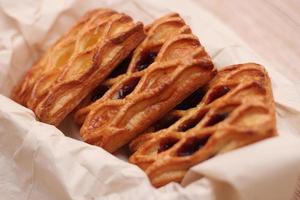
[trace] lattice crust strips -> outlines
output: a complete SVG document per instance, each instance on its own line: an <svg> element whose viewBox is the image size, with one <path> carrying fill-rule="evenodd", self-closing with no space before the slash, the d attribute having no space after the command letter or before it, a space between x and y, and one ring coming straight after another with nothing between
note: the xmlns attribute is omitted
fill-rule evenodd
<svg viewBox="0 0 300 200"><path fill-rule="evenodd" d="M262 66L252 63L236 65L227 67L219 71L216 77L211 81L201 102L195 107L182 112L177 110L170 113L165 118L169 116L177 116L177 121L165 128L153 133L148 133L137 138L131 144L131 149L136 152L130 157L130 162L138 165L145 170L154 186L158 187L166 184L172 181L180 182L189 168L218 154L276 135L275 114L275 108L271 88L270 80L266 72Z"/></svg>
<svg viewBox="0 0 300 200"><path fill-rule="evenodd" d="M199 87L202 86L212 79L215 74L215 69L209 57L195 36L190 33L190 29L185 24L178 14L172 14L155 21L147 30L147 37L135 51L127 72L123 77L106 92L104 96L89 106L89 109L78 111L78 116L83 113L82 117L77 118L79 122L85 119L80 132L83 139L89 143L100 146L110 152L114 152L142 132L149 126L164 115ZM145 61L150 52L158 55L150 66ZM125 88L130 88L131 93L123 92ZM145 62L145 66L140 65Z"/></svg>
<svg viewBox="0 0 300 200"><path fill-rule="evenodd" d="M128 94L133 90L137 83L137 79L133 78L129 78L127 83L123 83L119 84L120 80L126 77L134 77L135 75L131 75L129 74L137 73L136 77L140 77L141 72L154 62L157 55L164 43L171 37L181 34L187 34L192 33L190 29L185 23L181 17L176 13L171 13L156 20L145 28L147 31L147 37L143 41L134 51L132 55L127 58L125 62L122 62L112 74L102 85L97 88L88 96L84 100L83 105L80 105L81 109L77 111L75 116L75 120L80 126L85 121L86 116L92 108L100 102L92 103L98 99L101 101L105 101L109 99L113 99L115 94L119 91L123 99ZM121 91L125 91L125 93Z"/></svg>
<svg viewBox="0 0 300 200"><path fill-rule="evenodd" d="M82 101L75 115L75 121L81 125L81 135L86 142L100 146L112 153L141 133L144 133L131 142L130 147L133 153L129 160L145 170L154 186L161 186L173 181L180 182L189 168L218 154L276 135L274 104L269 77L262 66L252 63L230 66L220 70L215 78L207 85L215 75L216 71L209 57L197 39L179 15L172 13L158 19L144 28L140 22L136 23L127 15L108 9L96 9L85 14L73 28L59 39L29 71L12 92L12 98L21 104L32 109L41 121L57 125ZM127 64L122 61L126 58Z"/></svg>
<svg viewBox="0 0 300 200"><path fill-rule="evenodd" d="M109 74L145 37L142 23L134 23L130 16L107 9L98 9L87 13L73 28L62 37L51 47L47 51L39 62L31 68L19 85L16 86L12 93L12 98L18 102L32 109L41 121L52 124L57 125L63 120L65 116L69 113L79 104L82 99L104 80Z"/></svg>

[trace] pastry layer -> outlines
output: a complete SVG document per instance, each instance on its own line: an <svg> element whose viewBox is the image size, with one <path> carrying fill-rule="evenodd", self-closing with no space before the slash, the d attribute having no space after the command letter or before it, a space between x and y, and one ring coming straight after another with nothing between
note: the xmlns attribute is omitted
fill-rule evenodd
<svg viewBox="0 0 300 200"><path fill-rule="evenodd" d="M136 164L145 170L154 186L158 187L166 184L172 181L180 182L189 168L197 164L220 154L255 142L276 135L275 109L270 80L264 68L257 64L251 63L243 64L226 67L219 71L216 77L210 82L208 86L202 88L197 91L174 110L169 113L149 129L150 132L140 136L131 143L130 148L134 152L129 161Z"/></svg>
<svg viewBox="0 0 300 200"><path fill-rule="evenodd" d="M58 125L81 101L87 95L102 82L119 63L144 39L145 35L142 24L133 22L132 18L124 14L108 9L97 9L89 12L80 19L78 23L68 32L59 39L28 72L23 79L15 88L12 93L12 98L23 105L32 109L40 120L47 123Z"/></svg>
<svg viewBox="0 0 300 200"><path fill-rule="evenodd" d="M192 33L190 29L185 23L181 17L176 13L170 13L156 20L151 24L145 27L145 29L147 36L139 46L112 72L108 78L102 85L98 87L87 96L80 105L80 109L76 113L74 118L77 124L82 125L87 115L91 109L96 106L100 102L93 103L97 100L104 101L111 99L113 94L116 90L120 90L120 88L115 86L114 85L119 83L125 76L142 71L149 67L154 61L157 55L161 48L166 42L169 38L179 34L185 34Z"/></svg>
<svg viewBox="0 0 300 200"><path fill-rule="evenodd" d="M147 28L147 37L137 48L134 52L126 74L121 77L102 97L89 106L78 111L77 116L78 121L84 121L80 131L82 138L89 143L100 146L110 152L115 151L130 141L149 126L162 117L184 99L198 88L206 84L215 74L215 69L211 60L200 43L197 37L192 34L189 27L183 21L178 14L171 14L157 20Z"/></svg>

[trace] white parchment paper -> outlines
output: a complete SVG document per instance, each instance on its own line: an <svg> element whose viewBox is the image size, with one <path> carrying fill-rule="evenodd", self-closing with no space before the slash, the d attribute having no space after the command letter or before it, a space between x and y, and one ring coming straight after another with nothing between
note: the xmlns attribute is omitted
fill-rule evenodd
<svg viewBox="0 0 300 200"><path fill-rule="evenodd" d="M189 1L173 0L139 0L134 1L116 0L105 1L95 0L25 0L21 1L13 0L0 0L0 199L32 200L39 199L140 199L194 199L217 200L295 200L300 199L300 190L296 191L297 180L300 176L300 92L296 84L287 79L284 74L280 74L265 62L259 58L233 33L217 19L205 10ZM158 17L171 11L179 12L185 19L212 57L217 67L244 62L258 62L265 65L272 79L274 96L276 102L277 120L279 136L215 157L194 167L188 172L181 185L175 183L171 183L159 189L153 188L142 170L97 147L86 144L77 140L64 135L77 135L79 130L70 125L62 127L63 133L55 127L36 121L34 114L29 110L17 104L8 98L10 91L20 78L38 58L45 49L63 33L86 11L98 7L109 7L127 13L136 19L148 23Z"/></svg>

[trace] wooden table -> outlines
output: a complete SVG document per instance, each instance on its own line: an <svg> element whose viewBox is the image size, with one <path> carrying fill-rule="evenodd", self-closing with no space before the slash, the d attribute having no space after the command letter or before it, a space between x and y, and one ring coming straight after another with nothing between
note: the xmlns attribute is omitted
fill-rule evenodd
<svg viewBox="0 0 300 200"><path fill-rule="evenodd" d="M289 79L300 84L300 0L253 0L249 1L237 0L192 0L196 3L207 9L218 17L254 50L258 54L280 72L285 74Z"/></svg>

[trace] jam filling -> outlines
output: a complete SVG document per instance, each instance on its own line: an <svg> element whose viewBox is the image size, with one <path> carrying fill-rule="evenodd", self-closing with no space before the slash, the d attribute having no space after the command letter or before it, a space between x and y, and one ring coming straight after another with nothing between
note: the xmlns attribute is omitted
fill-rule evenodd
<svg viewBox="0 0 300 200"><path fill-rule="evenodd" d="M206 92L204 88L200 88L197 90L189 96L183 101L175 107L175 109L180 110L186 110L197 106L197 104L199 104L203 97L204 97L205 93Z"/></svg>
<svg viewBox="0 0 300 200"><path fill-rule="evenodd" d="M181 157L185 156L189 156L193 154L203 147L207 142L209 138L209 136L205 136L207 137L199 138L195 137L191 138L188 138L186 142L180 147L177 153L177 155Z"/></svg>
<svg viewBox="0 0 300 200"><path fill-rule="evenodd" d="M122 74L125 74L127 71L129 65L132 58L132 53L124 59L110 74L108 78L114 78Z"/></svg>
<svg viewBox="0 0 300 200"><path fill-rule="evenodd" d="M160 153L169 149L176 144L179 140L176 138L165 138L160 142L159 146L158 153Z"/></svg>
<svg viewBox="0 0 300 200"><path fill-rule="evenodd" d="M124 98L132 92L135 88L139 81L139 78L135 78L137 79L133 79L122 87L118 92L116 98L117 99L122 99Z"/></svg>
<svg viewBox="0 0 300 200"><path fill-rule="evenodd" d="M230 90L230 88L226 86L220 86L216 88L215 88L213 92L209 95L209 99L207 103L210 103L223 96L227 94Z"/></svg>
<svg viewBox="0 0 300 200"><path fill-rule="evenodd" d="M180 132L184 132L190 129L195 127L204 117L207 112L207 110L203 110L203 111L199 113L196 117L196 118L185 121L184 123L179 126L178 131Z"/></svg>
<svg viewBox="0 0 300 200"><path fill-rule="evenodd" d="M157 52L146 52L148 53L144 53L141 58L137 64L136 69L137 71L141 71L145 69L154 62L155 59L157 55Z"/></svg>
<svg viewBox="0 0 300 200"><path fill-rule="evenodd" d="M93 90L93 92L91 94L91 101L94 102L100 98L108 91L109 87L108 87L104 85L101 85L99 86Z"/></svg>
<svg viewBox="0 0 300 200"><path fill-rule="evenodd" d="M153 126L154 131L158 131L169 127L181 118L178 116L172 115L168 115L168 113L165 117L156 122Z"/></svg>
<svg viewBox="0 0 300 200"><path fill-rule="evenodd" d="M231 113L227 112L220 112L222 113L218 113L212 116L208 122L206 123L206 127L211 126L212 126L221 122L226 119L229 115Z"/></svg>

